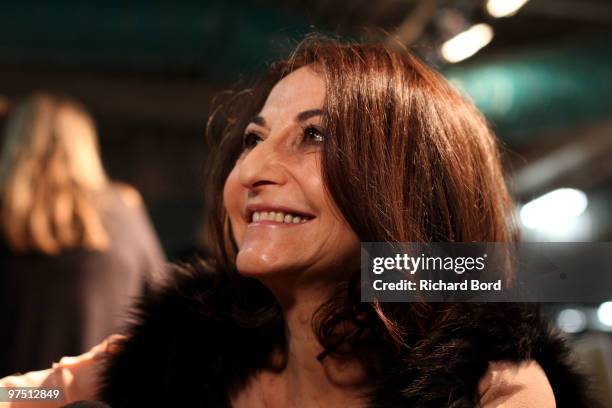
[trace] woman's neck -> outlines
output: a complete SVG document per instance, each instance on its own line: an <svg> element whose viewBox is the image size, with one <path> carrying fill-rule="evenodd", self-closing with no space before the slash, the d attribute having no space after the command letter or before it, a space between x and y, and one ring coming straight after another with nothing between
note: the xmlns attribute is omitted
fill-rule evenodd
<svg viewBox="0 0 612 408"><path fill-rule="evenodd" d="M287 330L287 351L285 368L281 371L266 378L265 383L275 385L266 391L274 394L268 396L282 406L307 407L322 406L358 406L366 378L365 372L357 357L342 359L328 356L321 361L317 358L324 350L313 331L312 320L315 313L331 294L331 290L320 287L302 287L289 293L285 291L277 297L283 309ZM277 406L267 398L271 402L268 406Z"/></svg>

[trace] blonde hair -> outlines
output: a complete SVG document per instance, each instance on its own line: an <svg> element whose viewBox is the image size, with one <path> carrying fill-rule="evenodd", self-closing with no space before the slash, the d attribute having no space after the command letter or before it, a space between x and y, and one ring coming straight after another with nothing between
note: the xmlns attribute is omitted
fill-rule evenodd
<svg viewBox="0 0 612 408"><path fill-rule="evenodd" d="M2 230L8 245L16 252L38 251L48 254L55 254L64 248L81 247L94 250L103 250L109 247L109 240L91 193L106 186L108 181L100 160L95 127L92 119L82 106L66 98L43 94L34 94L16 107L8 120L0 153L0 198Z"/></svg>

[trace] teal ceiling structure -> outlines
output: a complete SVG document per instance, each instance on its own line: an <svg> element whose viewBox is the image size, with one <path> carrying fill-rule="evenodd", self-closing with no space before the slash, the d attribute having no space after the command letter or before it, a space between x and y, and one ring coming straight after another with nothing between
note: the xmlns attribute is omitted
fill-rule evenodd
<svg viewBox="0 0 612 408"><path fill-rule="evenodd" d="M306 18L273 5L249 0L229 1L184 1L179 4L159 1L122 3L115 1L82 2L58 0L54 2L5 2L0 7L0 64L14 64L37 67L58 66L81 70L132 70L136 72L187 72L202 76L203 80L224 83L235 81L237 77L260 71L268 61L286 54L300 37L314 29ZM546 129L577 126L584 122L600 120L612 116L612 51L610 46L612 35L590 38L575 44L561 44L492 58L445 69L444 73L470 96L490 120L502 138L518 145Z"/></svg>
<svg viewBox="0 0 612 408"><path fill-rule="evenodd" d="M494 125L502 137L509 138L516 143L528 142L530 136L545 130L551 135L555 129L579 126L584 123L597 121L612 117L612 36L589 38L579 42L513 54L471 64L458 68L450 68L445 71L446 76L468 94Z"/></svg>

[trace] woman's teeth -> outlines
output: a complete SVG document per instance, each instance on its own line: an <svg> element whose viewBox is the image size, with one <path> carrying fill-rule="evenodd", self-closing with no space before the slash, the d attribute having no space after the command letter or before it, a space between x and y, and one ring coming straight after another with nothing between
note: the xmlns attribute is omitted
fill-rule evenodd
<svg viewBox="0 0 612 408"><path fill-rule="evenodd" d="M280 212L275 212L257 211L252 213L252 220L253 222L266 220L270 221L274 221L280 223L294 224L303 223L309 220L311 218L307 217L294 215L288 213Z"/></svg>

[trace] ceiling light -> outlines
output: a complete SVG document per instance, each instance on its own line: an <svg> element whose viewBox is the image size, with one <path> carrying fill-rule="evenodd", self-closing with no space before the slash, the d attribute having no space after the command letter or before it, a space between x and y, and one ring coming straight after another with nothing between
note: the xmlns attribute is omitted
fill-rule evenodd
<svg viewBox="0 0 612 408"><path fill-rule="evenodd" d="M487 12L492 16L497 18L504 17L508 17L513 15L529 0L488 0L486 6Z"/></svg>
<svg viewBox="0 0 612 408"><path fill-rule="evenodd" d="M444 43L441 48L441 53L444 59L452 63L458 62L468 58L473 55L490 42L493 37L493 29L488 24L482 23L481 24L477 24L458 34Z"/></svg>

